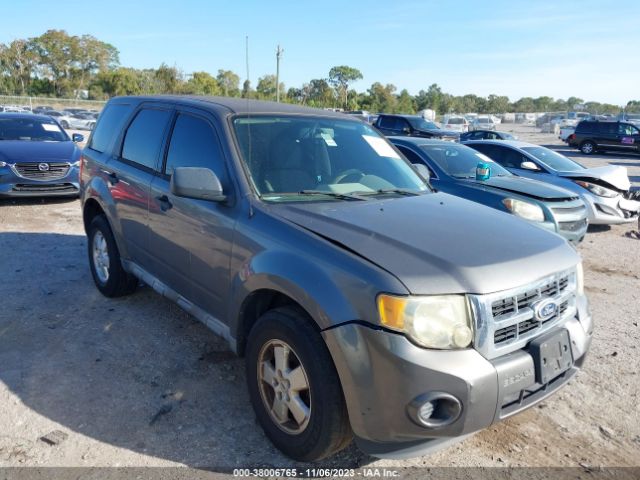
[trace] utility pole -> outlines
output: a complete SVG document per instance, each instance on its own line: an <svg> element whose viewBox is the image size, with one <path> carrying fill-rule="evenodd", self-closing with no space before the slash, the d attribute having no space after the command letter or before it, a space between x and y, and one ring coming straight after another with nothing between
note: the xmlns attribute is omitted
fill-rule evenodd
<svg viewBox="0 0 640 480"><path fill-rule="evenodd" d="M279 81L279 72L280 60L282 55L284 51L285 50L281 49L280 45L277 45L276 56L277 61L276 80L276 102L280 103Z"/></svg>

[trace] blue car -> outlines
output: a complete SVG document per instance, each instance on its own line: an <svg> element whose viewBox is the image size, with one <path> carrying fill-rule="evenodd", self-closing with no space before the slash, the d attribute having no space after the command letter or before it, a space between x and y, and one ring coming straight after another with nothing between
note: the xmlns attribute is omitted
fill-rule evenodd
<svg viewBox="0 0 640 480"><path fill-rule="evenodd" d="M0 113L0 197L67 196L79 196L79 166L81 151L75 143L84 141L83 135L75 134L70 138L61 126L51 117L42 115L7 113Z"/></svg>
<svg viewBox="0 0 640 480"><path fill-rule="evenodd" d="M556 233L573 243L582 242L588 226L586 207L578 195L565 189L553 186L534 180L517 177L484 155L468 147L453 142L407 137L389 137L390 141L395 145L406 158L414 164L426 166L429 170L430 182L438 190L498 209L518 216L540 227ZM478 176L477 172L488 165L490 171L489 178Z"/></svg>
<svg viewBox="0 0 640 480"><path fill-rule="evenodd" d="M542 146L516 141L500 141L485 140L464 142L466 145L484 154L514 174L526 178L530 178L568 190L582 199L587 208L589 224L620 224L637 222L640 216L640 203L634 199L626 168L618 165L605 165L594 168L587 168L575 161L566 157L555 151Z"/></svg>

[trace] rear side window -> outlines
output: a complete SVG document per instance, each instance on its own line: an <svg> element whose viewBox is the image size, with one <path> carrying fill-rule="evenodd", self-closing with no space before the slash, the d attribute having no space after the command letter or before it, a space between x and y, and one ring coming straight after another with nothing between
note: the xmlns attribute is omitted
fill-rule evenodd
<svg viewBox="0 0 640 480"><path fill-rule="evenodd" d="M108 148L110 143L120 132L131 110L131 105L125 104L109 104L101 113L95 129L92 133L88 148L102 153ZM62 116L57 112L50 112L49 115L56 116Z"/></svg>
<svg viewBox="0 0 640 480"><path fill-rule="evenodd" d="M211 169L225 186L226 172L218 138L207 121L201 118L186 114L180 114L177 119L173 130L166 161L165 173L171 176L175 167L199 167Z"/></svg>
<svg viewBox="0 0 640 480"><path fill-rule="evenodd" d="M155 169L157 157L162 143L164 132L170 118L171 112L166 110L154 109L142 109L137 115L127 130L123 144L121 157L124 159L149 169Z"/></svg>

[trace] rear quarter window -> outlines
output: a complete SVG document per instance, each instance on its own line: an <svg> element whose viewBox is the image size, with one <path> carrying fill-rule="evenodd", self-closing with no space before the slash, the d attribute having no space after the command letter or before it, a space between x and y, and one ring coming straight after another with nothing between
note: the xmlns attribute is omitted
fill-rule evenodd
<svg viewBox="0 0 640 480"><path fill-rule="evenodd" d="M108 104L100 115L99 119L89 141L87 148L97 151L101 153L107 150L112 140L118 136L132 109L132 106L128 104Z"/></svg>

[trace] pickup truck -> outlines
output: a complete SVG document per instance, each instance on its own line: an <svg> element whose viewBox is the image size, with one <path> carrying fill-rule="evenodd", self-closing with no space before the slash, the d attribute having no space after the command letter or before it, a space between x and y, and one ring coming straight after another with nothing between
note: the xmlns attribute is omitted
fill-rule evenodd
<svg viewBox="0 0 640 480"><path fill-rule="evenodd" d="M566 384L581 368L591 341L592 321L584 291L581 258L564 239L496 210L434 190L420 173L372 126L342 114L282 104L241 99L180 96L115 97L108 102L92 132L81 161L81 197L90 269L97 289L109 298L133 293L142 282L173 301L228 341L231 350L245 357L249 397L260 426L278 449L298 461L314 461L332 455L354 440L365 453L381 457L420 456L534 406Z"/></svg>

